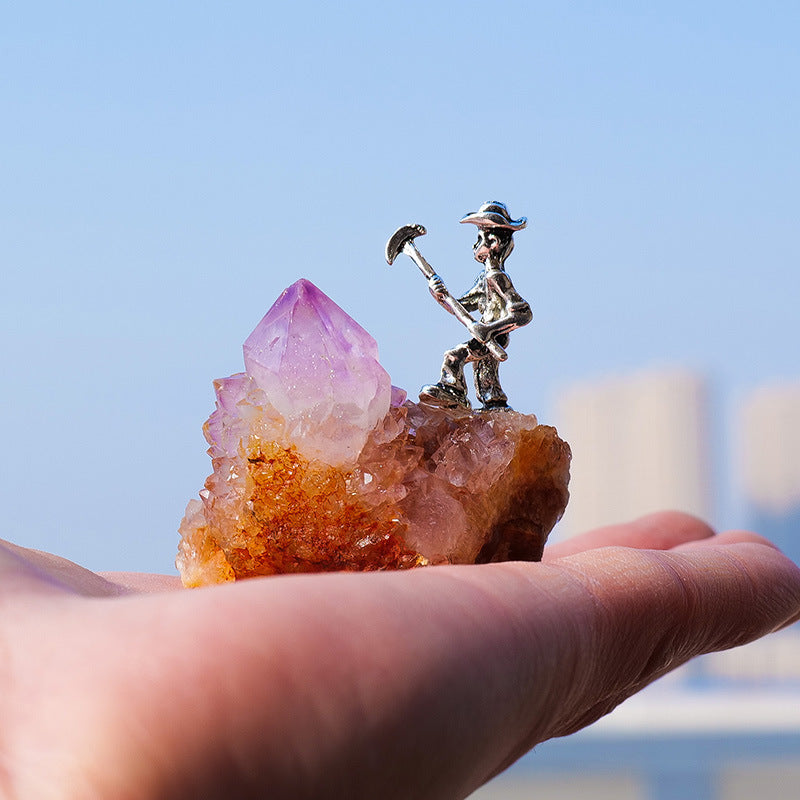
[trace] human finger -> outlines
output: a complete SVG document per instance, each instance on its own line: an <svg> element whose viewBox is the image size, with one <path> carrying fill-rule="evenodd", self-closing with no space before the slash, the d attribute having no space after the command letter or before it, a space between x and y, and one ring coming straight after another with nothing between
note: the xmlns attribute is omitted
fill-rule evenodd
<svg viewBox="0 0 800 800"><path fill-rule="evenodd" d="M177 590L183 587L179 576L162 574L133 572L102 572L98 575L116 586L128 591L146 593Z"/></svg>
<svg viewBox="0 0 800 800"><path fill-rule="evenodd" d="M8 596L19 597L32 593L58 593L63 592L98 597L118 595L123 589L111 583L101 576L69 560L53 554L20 546L0 539L0 586Z"/></svg>
<svg viewBox="0 0 800 800"><path fill-rule="evenodd" d="M543 561L550 561L581 552L607 546L622 546L643 549L667 550L687 542L706 539L714 536L714 530L697 517L679 511L664 511L645 516L628 523L605 526L545 547Z"/></svg>
<svg viewBox="0 0 800 800"><path fill-rule="evenodd" d="M680 552L684 550L691 550L700 547L742 543L752 543L759 544L771 547L775 549L779 549L775 544L768 539L756 533L745 530L730 530L718 534L711 538L692 541L682 543L674 548L675 551Z"/></svg>

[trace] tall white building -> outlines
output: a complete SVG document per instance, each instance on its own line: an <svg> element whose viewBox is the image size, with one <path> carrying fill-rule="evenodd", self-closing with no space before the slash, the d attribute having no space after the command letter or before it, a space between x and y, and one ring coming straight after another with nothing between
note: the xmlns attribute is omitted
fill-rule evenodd
<svg viewBox="0 0 800 800"><path fill-rule="evenodd" d="M796 561L800 561L800 382L760 386L746 398L740 409L737 430L740 492L745 505L745 523L772 540Z"/></svg>
<svg viewBox="0 0 800 800"><path fill-rule="evenodd" d="M629 520L647 513L667 509L683 510L707 519L711 513L710 449L706 382L702 377L688 370L677 368L647 371L631 375L579 383L567 389L557 401L556 416L559 432L570 444L573 452L570 489L571 497L565 517L554 533L554 538L563 538L601 525Z"/></svg>
<svg viewBox="0 0 800 800"><path fill-rule="evenodd" d="M738 432L741 443L739 456L742 491L747 503L760 511L776 515L784 515L800 507L800 381L759 387L742 404L739 421Z"/></svg>

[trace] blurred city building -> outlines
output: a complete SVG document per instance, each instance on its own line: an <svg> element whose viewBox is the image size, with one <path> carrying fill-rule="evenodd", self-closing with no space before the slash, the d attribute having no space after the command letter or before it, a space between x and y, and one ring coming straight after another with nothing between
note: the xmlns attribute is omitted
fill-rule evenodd
<svg viewBox="0 0 800 800"><path fill-rule="evenodd" d="M729 438L736 457L735 491L742 509L741 526L766 536L796 562L800 563L800 382L760 386L745 396L738 409ZM800 684L800 626L795 626L737 649L707 656L695 664L695 675L710 682L723 681L753 688L773 685Z"/></svg>
<svg viewBox="0 0 800 800"><path fill-rule="evenodd" d="M745 525L767 536L795 561L800 563L800 382L761 386L746 398L740 411L737 428L738 439L739 487L745 506Z"/></svg>
<svg viewBox="0 0 800 800"><path fill-rule="evenodd" d="M696 659L623 704L609 716L576 735L545 743L474 795L474 800L520 800L534 796L562 800L745 800L784 800L800 796L800 631L797 625L749 645ZM747 395L721 438L713 436L709 426L715 410L703 375L674 368L582 383L566 390L557 401L557 427L574 449L570 505L555 538L564 538L600 525L624 521L652 511L676 507L712 521L716 505L711 465L733 463L736 469L720 478L733 482L741 526L763 533L795 560L800 560L800 383L760 387Z"/></svg>
<svg viewBox="0 0 800 800"><path fill-rule="evenodd" d="M571 496L567 512L554 533L554 538L564 538L601 525L626 521L650 512L666 509L683 510L708 519L712 512L711 472L707 382L702 375L683 369L666 369L579 383L569 388L557 399L556 417L560 434L571 444L573 452L570 487Z"/></svg>

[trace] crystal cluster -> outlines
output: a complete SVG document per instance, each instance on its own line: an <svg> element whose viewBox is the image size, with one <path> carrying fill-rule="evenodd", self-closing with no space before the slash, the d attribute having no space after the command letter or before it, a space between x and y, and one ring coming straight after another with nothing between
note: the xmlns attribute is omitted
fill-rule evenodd
<svg viewBox="0 0 800 800"><path fill-rule="evenodd" d="M377 361L377 347L372 337L309 281L301 280L286 289L244 344L246 371L214 382L217 404L204 429L214 469L198 499L190 501L183 519L177 564L185 586L198 586L260 575L290 572L391 569L442 563L477 563L510 559L539 560L547 535L567 505L570 450L551 427L538 425L534 416L505 411L448 411L409 402Z"/></svg>

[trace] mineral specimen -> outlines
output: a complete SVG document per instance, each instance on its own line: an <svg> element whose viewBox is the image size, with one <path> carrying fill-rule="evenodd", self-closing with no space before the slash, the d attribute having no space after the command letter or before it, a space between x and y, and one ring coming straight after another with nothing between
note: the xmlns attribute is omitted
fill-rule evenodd
<svg viewBox="0 0 800 800"><path fill-rule="evenodd" d="M503 410L475 412L434 408L409 402L377 361L377 345L370 335L309 281L301 280L286 289L243 345L246 371L214 382L217 404L204 429L214 469L198 499L190 501L180 527L181 539L176 563L185 586L198 586L255 576L289 572L392 569L442 563L478 563L510 559L539 560L548 534L567 506L570 450L553 428L537 424L536 417Z"/></svg>

